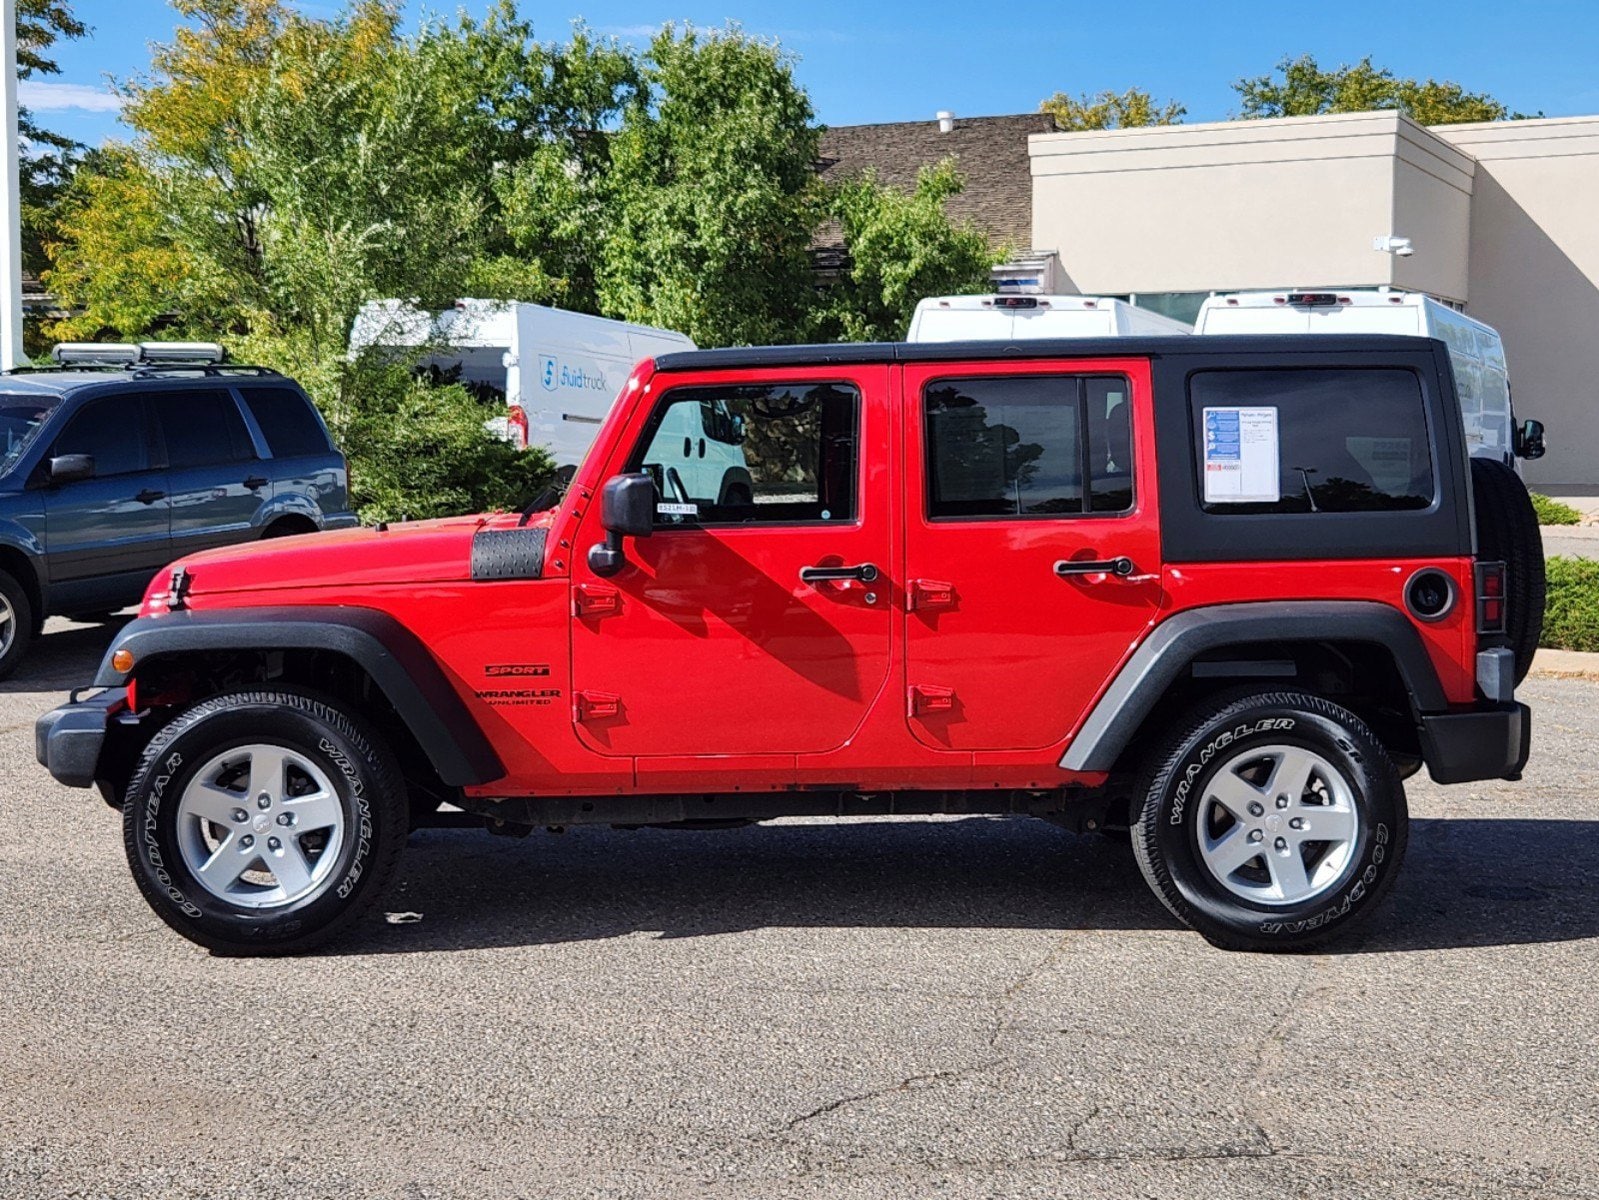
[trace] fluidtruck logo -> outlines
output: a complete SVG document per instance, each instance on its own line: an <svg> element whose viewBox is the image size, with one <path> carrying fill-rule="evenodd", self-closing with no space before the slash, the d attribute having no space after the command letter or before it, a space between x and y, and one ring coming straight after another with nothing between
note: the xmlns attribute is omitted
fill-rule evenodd
<svg viewBox="0 0 1599 1200"><path fill-rule="evenodd" d="M564 389L592 390L602 392L607 391L606 377L603 371L594 368L564 364L555 356L539 355L540 382L545 391L553 392Z"/></svg>

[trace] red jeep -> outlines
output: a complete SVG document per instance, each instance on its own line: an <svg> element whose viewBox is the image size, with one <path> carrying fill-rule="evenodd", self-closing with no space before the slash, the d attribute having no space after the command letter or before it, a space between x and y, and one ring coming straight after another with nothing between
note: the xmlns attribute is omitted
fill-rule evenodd
<svg viewBox="0 0 1599 1200"><path fill-rule="evenodd" d="M551 510L362 529L192 556L156 583L106 655L90 695L40 718L37 751L54 776L121 807L128 861L149 904L178 932L219 952L278 953L306 948L356 917L387 883L409 830L448 801L503 833L586 822L705 828L792 815L967 813L1037 815L1082 830L1128 831L1147 881L1175 915L1221 947L1288 950L1318 942L1374 907L1391 883L1407 842L1403 778L1424 766L1439 783L1517 777L1529 753L1530 712L1513 698L1538 622L1516 568L1538 545L1520 481L1499 463L1470 466L1445 346L1420 338L1328 336L760 348L673 354L637 367L562 501Z"/></svg>

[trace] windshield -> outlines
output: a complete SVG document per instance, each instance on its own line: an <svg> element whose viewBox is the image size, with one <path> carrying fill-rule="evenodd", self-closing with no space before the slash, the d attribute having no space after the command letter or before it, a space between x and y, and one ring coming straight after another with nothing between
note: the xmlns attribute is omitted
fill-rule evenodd
<svg viewBox="0 0 1599 1200"><path fill-rule="evenodd" d="M6 393L0 393L0 475L9 472L17 460L32 442L51 410L57 402L57 397Z"/></svg>

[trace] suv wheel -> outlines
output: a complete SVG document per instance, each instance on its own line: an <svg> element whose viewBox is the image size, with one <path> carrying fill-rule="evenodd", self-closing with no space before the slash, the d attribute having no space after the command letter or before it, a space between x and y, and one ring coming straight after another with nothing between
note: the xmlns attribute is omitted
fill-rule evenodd
<svg viewBox="0 0 1599 1200"><path fill-rule="evenodd" d="M357 721L327 701L294 690L252 689L217 695L185 711L156 735L143 752L127 790L123 822L126 853L140 890L159 916L183 936L217 953L282 954L308 949L357 917L384 888L410 826L404 786L391 754Z"/></svg>
<svg viewBox="0 0 1599 1200"><path fill-rule="evenodd" d="M8 678L17 668L34 638L34 614L26 592L19 581L7 572L0 571L0 679Z"/></svg>
<svg viewBox="0 0 1599 1200"><path fill-rule="evenodd" d="M1408 832L1404 791L1393 762L1367 726L1356 715L1319 697L1297 691L1226 694L1197 709L1155 753L1133 836L1134 850L1145 878L1169 910L1216 945L1226 949L1287 950L1307 948L1341 932L1380 901L1400 864Z"/></svg>

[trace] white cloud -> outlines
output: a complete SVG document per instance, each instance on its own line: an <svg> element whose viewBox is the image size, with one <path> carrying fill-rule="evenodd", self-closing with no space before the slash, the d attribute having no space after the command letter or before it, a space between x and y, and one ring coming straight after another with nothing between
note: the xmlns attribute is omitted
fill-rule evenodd
<svg viewBox="0 0 1599 1200"><path fill-rule="evenodd" d="M118 112L122 106L121 98L106 90L88 85L34 80L26 80L18 82L18 97L21 105L35 112L58 112L70 110L80 110L94 112Z"/></svg>

